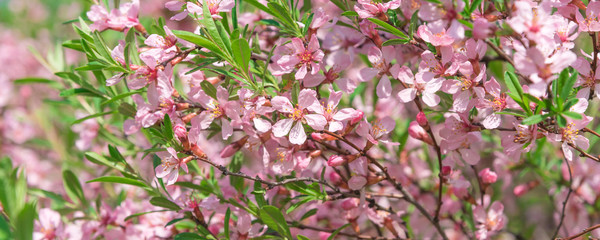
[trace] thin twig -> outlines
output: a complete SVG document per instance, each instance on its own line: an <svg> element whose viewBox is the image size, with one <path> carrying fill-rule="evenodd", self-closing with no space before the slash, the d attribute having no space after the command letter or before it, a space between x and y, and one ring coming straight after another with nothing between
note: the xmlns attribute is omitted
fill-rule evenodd
<svg viewBox="0 0 600 240"><path fill-rule="evenodd" d="M568 160L565 158L564 160L568 168L569 176L569 181L568 192L566 197L562 205L562 210L561 214L560 221L552 237L552 239L555 239L559 232L559 231L562 226L565 215L565 210L570 196L572 192L572 187L571 189L573 179L572 178L572 171Z"/></svg>
<svg viewBox="0 0 600 240"><path fill-rule="evenodd" d="M600 228L600 224L599 224L592 226L586 229L580 233L579 233L575 235L564 238L556 238L556 240L572 240L582 236L596 229Z"/></svg>
<svg viewBox="0 0 600 240"><path fill-rule="evenodd" d="M516 68L516 66L514 62L510 56L509 56L497 46L490 41L486 39L485 41L487 44L489 46L501 57L504 59L514 67ZM529 83L533 83L533 81L528 77L523 75L517 71L515 71L515 73L524 79Z"/></svg>
<svg viewBox="0 0 600 240"><path fill-rule="evenodd" d="M286 221L291 227L301 229L307 229L322 232L334 233L337 229L329 229L301 224L297 222L290 221ZM363 235L346 233L344 232L339 232L338 235L340 235L354 238L355 239L369 239L386 240L397 239L399 238L394 238L378 237Z"/></svg>

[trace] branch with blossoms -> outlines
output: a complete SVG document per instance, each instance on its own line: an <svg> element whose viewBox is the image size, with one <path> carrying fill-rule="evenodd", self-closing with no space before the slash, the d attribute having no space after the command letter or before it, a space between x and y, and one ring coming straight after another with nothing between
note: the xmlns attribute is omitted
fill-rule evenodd
<svg viewBox="0 0 600 240"><path fill-rule="evenodd" d="M600 135L594 120L600 95L599 45L598 41L600 2L498 0L387 1L177 0L166 2L167 18L141 20L139 0L121 3L96 2L82 17L72 22L77 38L62 45L80 53L85 59L56 73L63 83L59 90L60 103L83 112L72 122L82 148L67 154L75 159L86 159L81 170L63 171L64 195L40 191L38 195L62 200L60 207L43 202L35 234L48 238L68 238L67 229L78 229L85 238L122 238L139 234L145 238L204 239L347 239L493 239L507 233L524 238L540 238L533 233L558 237L600 220L593 212L600 209L594 170L600 170L600 158L592 153ZM530 226L529 203L551 198L555 207L530 210L555 221ZM9 209L3 218L11 220L20 214Z"/></svg>

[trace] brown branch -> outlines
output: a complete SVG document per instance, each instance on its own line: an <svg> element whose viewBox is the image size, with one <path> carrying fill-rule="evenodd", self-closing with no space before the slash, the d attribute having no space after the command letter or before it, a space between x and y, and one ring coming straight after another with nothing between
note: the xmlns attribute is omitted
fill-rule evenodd
<svg viewBox="0 0 600 240"><path fill-rule="evenodd" d="M491 47L497 54L509 63L514 67L516 68L516 65L510 56L509 56L497 46L487 39L485 41L487 45ZM528 77L523 75L517 71L514 72L529 83L533 83L533 81Z"/></svg>
<svg viewBox="0 0 600 240"><path fill-rule="evenodd" d="M291 221L286 221L291 227L301 229L305 229L317 231L322 232L334 233L337 229L328 229L324 228L305 225L297 222ZM343 232L339 232L338 235L344 236L351 237L354 239L371 239L382 240L386 240L399 239L397 238L375 237L373 236L354 234L347 233Z"/></svg>
<svg viewBox="0 0 600 240"><path fill-rule="evenodd" d="M183 60L189 54L193 51L201 48L199 47L201 46L196 46L196 47L185 50L180 52L174 56L160 63L159 66L166 67L167 64L174 60L178 58L180 58Z"/></svg>
<svg viewBox="0 0 600 240"><path fill-rule="evenodd" d="M591 129L586 127L587 128L583 128L582 130L583 132L587 132L592 134L598 137L600 137L600 134L597 132Z"/></svg>
<svg viewBox="0 0 600 240"><path fill-rule="evenodd" d="M567 143L569 146L580 152L580 156L583 156L591 159L597 162L600 162L600 158L596 156L594 156L586 152L585 151L574 144L572 143Z"/></svg>
<svg viewBox="0 0 600 240"><path fill-rule="evenodd" d="M565 158L564 160L567 165L569 173L569 181L568 192L566 197L562 205L562 210L560 220L558 225L551 239L553 239L557 237L559 231L562 226L565 215L565 210L570 196L572 192L572 187L571 189L573 179L572 178L572 171L568 160Z"/></svg>
<svg viewBox="0 0 600 240"><path fill-rule="evenodd" d="M580 233L579 233L575 235L564 238L556 238L556 240L572 240L582 236L596 229L600 228L600 224L599 224L592 226L586 229Z"/></svg>

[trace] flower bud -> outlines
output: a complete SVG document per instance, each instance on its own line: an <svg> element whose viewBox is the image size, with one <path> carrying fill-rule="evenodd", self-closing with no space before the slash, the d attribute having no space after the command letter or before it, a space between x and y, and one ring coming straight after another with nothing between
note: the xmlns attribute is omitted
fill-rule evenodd
<svg viewBox="0 0 600 240"><path fill-rule="evenodd" d="M346 163L346 159L341 156L337 155L334 155L330 156L327 162L328 166L335 167L340 166Z"/></svg>
<svg viewBox="0 0 600 240"><path fill-rule="evenodd" d="M175 134L179 139L187 137L187 131L185 127L181 125L175 125L173 128Z"/></svg>
<svg viewBox="0 0 600 240"><path fill-rule="evenodd" d="M207 158L206 154L202 151L198 145L194 144L192 144L191 150L192 152L196 157L205 159Z"/></svg>
<svg viewBox="0 0 600 240"><path fill-rule="evenodd" d="M312 158L316 158L320 156L321 156L322 152L321 150L313 150L315 151L311 151L309 155Z"/></svg>
<svg viewBox="0 0 600 240"><path fill-rule="evenodd" d="M242 148L246 142L249 137L250 136L245 136L239 140L228 145L222 150L220 154L221 158L227 158L232 156Z"/></svg>
<svg viewBox="0 0 600 240"><path fill-rule="evenodd" d="M181 111L187 109L188 109L190 104L188 103L177 103L176 105L176 109L177 111Z"/></svg>
<svg viewBox="0 0 600 240"><path fill-rule="evenodd" d="M194 113L191 113L183 117L182 120L186 123L192 122L191 121L191 119L196 116L197 116L197 113L193 112Z"/></svg>
<svg viewBox="0 0 600 240"><path fill-rule="evenodd" d="M429 135L417 122L413 121L412 121L409 126L408 131L409 135L415 139L420 140L430 145L433 145L433 141L431 139Z"/></svg>
<svg viewBox="0 0 600 240"><path fill-rule="evenodd" d="M518 197L522 196L523 195L529 191L529 188L527 184L520 184L522 185L517 185L513 190L514 195Z"/></svg>
<svg viewBox="0 0 600 240"><path fill-rule="evenodd" d="M497 174L489 169L490 168L485 168L479 172L479 176L484 184L491 184L496 182L497 178Z"/></svg>
<svg viewBox="0 0 600 240"><path fill-rule="evenodd" d="M452 168L449 166L442 166L441 170L441 174L444 176L449 176L452 172Z"/></svg>
<svg viewBox="0 0 600 240"><path fill-rule="evenodd" d="M329 175L329 177L330 181L334 183L335 184L339 183L341 179L340 175L338 175L335 171L331 171Z"/></svg>
<svg viewBox="0 0 600 240"><path fill-rule="evenodd" d="M349 199L345 199L341 204L342 209L343 209L347 211L351 210L359 206L360 200L357 198L347 198Z"/></svg>
<svg viewBox="0 0 600 240"><path fill-rule="evenodd" d="M419 112L416 117L417 123L422 127L426 129L427 129L428 125L429 127L428 121L424 112Z"/></svg>
<svg viewBox="0 0 600 240"><path fill-rule="evenodd" d="M361 110L356 110L354 114L354 117L352 119L351 118L350 125L354 125L358 123L362 120L364 116L364 112L360 111Z"/></svg>

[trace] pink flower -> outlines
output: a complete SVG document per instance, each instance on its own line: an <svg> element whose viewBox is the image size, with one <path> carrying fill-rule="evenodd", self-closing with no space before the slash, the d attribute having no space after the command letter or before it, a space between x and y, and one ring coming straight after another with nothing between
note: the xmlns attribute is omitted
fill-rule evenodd
<svg viewBox="0 0 600 240"><path fill-rule="evenodd" d="M171 185L176 182L179 175L178 171L181 167L186 173L188 172L187 161L178 158L177 153L173 148L169 147L166 152L158 152L157 154L162 160L161 164L155 168L156 176L158 178L164 178L166 185Z"/></svg>
<svg viewBox="0 0 600 240"><path fill-rule="evenodd" d="M139 0L134 0L129 3L122 3L118 9L113 9L109 14L104 6L100 5L93 5L87 13L88 18L95 23L90 25L91 31L103 31L107 29L110 29L118 31L123 31L124 29L139 26L137 25L141 26L138 19Z"/></svg>
<svg viewBox="0 0 600 240"><path fill-rule="evenodd" d="M441 25L442 21L439 21L425 25L419 26L417 33L418 36L426 42L428 42L435 46L447 46L453 43L455 39L447 33L445 28Z"/></svg>
<svg viewBox="0 0 600 240"><path fill-rule="evenodd" d="M583 119L579 120L574 120L568 119L567 126L560 129L560 134L549 133L547 135L550 140L555 141L562 142L562 149L565 156L568 160L575 160L579 159L579 152L568 144L571 144L580 148L584 150L588 149L590 144L588 139L582 135L579 135L579 131L590 123L592 119L591 117L583 116Z"/></svg>
<svg viewBox="0 0 600 240"><path fill-rule="evenodd" d="M396 52L393 46L384 46L381 51L376 45L368 49L368 58L373 67L369 68L364 68L360 70L360 78L362 82L369 81L379 74L387 72L391 68L390 64L394 58L394 55ZM378 89L380 89L382 84L381 81L378 85ZM384 98L379 92L377 96ZM391 84L389 84L389 88L391 88ZM384 81L390 81L381 79Z"/></svg>
<svg viewBox="0 0 600 240"><path fill-rule="evenodd" d="M368 0L358 0L356 5L354 6L354 10L359 14L360 18L369 18L373 17L380 18L387 18L386 14L389 9L397 9L400 5L401 0L393 0L388 2L376 3L372 1Z"/></svg>
<svg viewBox="0 0 600 240"><path fill-rule="evenodd" d="M190 131L191 136L193 128L193 135L200 134L200 129L207 129L214 120L219 119L221 122L221 126L222 138L225 139L229 138L233 133L233 126L229 119L236 121L240 121L239 113L237 111L239 108L239 104L235 101L229 101L229 94L226 89L221 86L218 86L216 95L217 99L216 100L209 96L200 88L195 88L189 94L191 100L200 104L206 109L197 116L192 119L192 128Z"/></svg>
<svg viewBox="0 0 600 240"><path fill-rule="evenodd" d="M344 158L344 157L337 155L333 155L331 156L330 156L327 162L328 166L333 167L335 167L343 165L347 161Z"/></svg>
<svg viewBox="0 0 600 240"><path fill-rule="evenodd" d="M504 228L507 221L507 217L503 213L504 208L501 202L494 202L486 213L484 208L480 205L476 206L473 210L474 219L477 221L477 230L475 234L477 239L487 239L494 234Z"/></svg>
<svg viewBox="0 0 600 240"><path fill-rule="evenodd" d="M465 114L452 114L445 120L444 128L440 130L440 135L442 139L440 146L443 152L450 152L449 161L460 162L462 158L468 164L474 165L478 163L481 157L474 144L481 142L481 133L472 131L477 129L479 129L470 122Z"/></svg>
<svg viewBox="0 0 600 240"><path fill-rule="evenodd" d="M302 123L306 123L316 130L323 130L328 120L322 115L324 114L323 109L316 98L316 94L315 90L305 89L299 92L298 103L294 108L288 98L280 96L274 97L271 102L274 108L279 112L288 114L288 118L282 119L272 126L274 136L279 137L283 137L289 133L289 141L293 144L300 145L304 143L307 137ZM309 112L313 112L315 114L309 114Z"/></svg>
<svg viewBox="0 0 600 240"><path fill-rule="evenodd" d="M419 71L427 70L430 72L434 73L436 77L452 76L456 74L460 67L461 63L465 61L460 59L461 54L454 54L452 47L445 46L440 48L441 56L441 61L429 50L424 51L421 55L421 61L419 65Z"/></svg>
<svg viewBox="0 0 600 240"><path fill-rule="evenodd" d="M582 86L582 87L577 93L577 98L586 98L591 97L590 94L593 89L596 97L600 98L600 65L598 65L596 69L592 71L589 61L582 57L579 57L572 65L579 73L578 80L575 85L575 87Z"/></svg>
<svg viewBox="0 0 600 240"><path fill-rule="evenodd" d="M295 75L296 79L302 79L309 73L315 75L320 69L320 63L325 55L320 49L319 43L316 35L312 35L306 48L301 38L292 38L292 46L291 50L294 52L289 55L284 55L272 60L274 60L280 69L272 73L275 75L281 75L292 72L296 68L299 66L299 68Z"/></svg>
<svg viewBox="0 0 600 240"><path fill-rule="evenodd" d="M408 130L409 136L410 136L415 139L422 141L428 144L433 145L433 142L429 135L416 121L412 121L409 126Z"/></svg>
<svg viewBox="0 0 600 240"><path fill-rule="evenodd" d="M443 88L447 93L453 94L453 109L459 112L463 112L469 110L473 107L471 103L471 97L474 93L479 98L483 98L485 93L484 88L478 86L480 81L485 78L485 73L486 69L483 66L478 74L474 72L473 68L470 62L466 62L460 67L460 72L463 76L453 79L445 80Z"/></svg>
<svg viewBox="0 0 600 240"><path fill-rule="evenodd" d="M59 213L51 209L47 208L42 208L39 212L39 219L35 223L35 230L33 234L33 239L37 240L52 239L62 239L67 237L65 231L61 217Z"/></svg>
<svg viewBox="0 0 600 240"><path fill-rule="evenodd" d="M359 190L364 187L367 183L367 179L363 176L359 175L354 175L356 176L352 176L348 181L348 185L350 189L355 190Z"/></svg>
<svg viewBox="0 0 600 240"><path fill-rule="evenodd" d="M560 72L576 61L576 56L573 52L566 50L553 52L551 55L543 53L538 47L534 47L524 50L516 51L514 56L515 66L516 69L523 74L530 76L532 81L536 83L544 81L550 81L556 78L555 74Z"/></svg>
<svg viewBox="0 0 600 240"><path fill-rule="evenodd" d="M318 112L323 112L323 115L327 121L329 126L328 130L332 132L336 132L342 130L344 126L342 121L346 121L355 118L357 114L356 110L352 108L345 108L338 111L337 107L343 95L343 93L339 91L335 91L331 88L329 97L325 103L324 101L325 106L321 106L322 110Z"/></svg>
<svg viewBox="0 0 600 240"><path fill-rule="evenodd" d="M395 128L396 122L392 118L388 117L383 117L385 118L375 120L372 125L365 120L360 122L355 132L360 136L366 138L370 142L375 145L379 143L379 141L386 143L392 143L382 139L390 132Z"/></svg>
<svg viewBox="0 0 600 240"><path fill-rule="evenodd" d="M520 125L516 120L512 123L517 131L505 131L501 132L501 145L505 153L510 156L517 158L520 153L529 151L535 144L535 140L537 140L538 136L537 125L525 126L527 125Z"/></svg>
<svg viewBox="0 0 600 240"><path fill-rule="evenodd" d="M482 170L478 174L484 184L491 184L496 182L497 178L498 177L496 173L492 171L488 168L486 168Z"/></svg>
<svg viewBox="0 0 600 240"><path fill-rule="evenodd" d="M579 31L586 32L596 32L600 31L600 23L599 19L600 11L600 2L592 1L587 5L586 11L586 18L584 18L580 12L576 10L576 19L579 26Z"/></svg>
<svg viewBox="0 0 600 240"><path fill-rule="evenodd" d="M507 106L506 99L506 94L500 94L501 88L498 82L493 78L489 79L491 80L484 83L485 90L493 97L491 100L485 99L480 99L477 107L479 110L479 115L485 117L481 122L483 126L487 129L493 129L499 127L501 123L501 116L495 112L503 111Z"/></svg>
<svg viewBox="0 0 600 240"><path fill-rule="evenodd" d="M407 66L403 66L403 67L396 71L392 68L392 73L394 77L407 84L410 87L400 91L398 94L400 101L406 103L414 100L417 94L421 95L424 103L431 107L434 107L438 105L441 99L435 93L440 89L442 85L442 81L438 78L434 78L434 74L430 72L423 71L419 71L415 77L411 70Z"/></svg>
<svg viewBox="0 0 600 240"><path fill-rule="evenodd" d="M206 3L212 18L216 20L223 19L218 13L225 12L230 12L235 5L235 0L202 0L201 3ZM203 10L202 6L199 6L192 2L187 2L187 7L186 11L190 13L194 13L198 15L198 19L203 19Z"/></svg>

